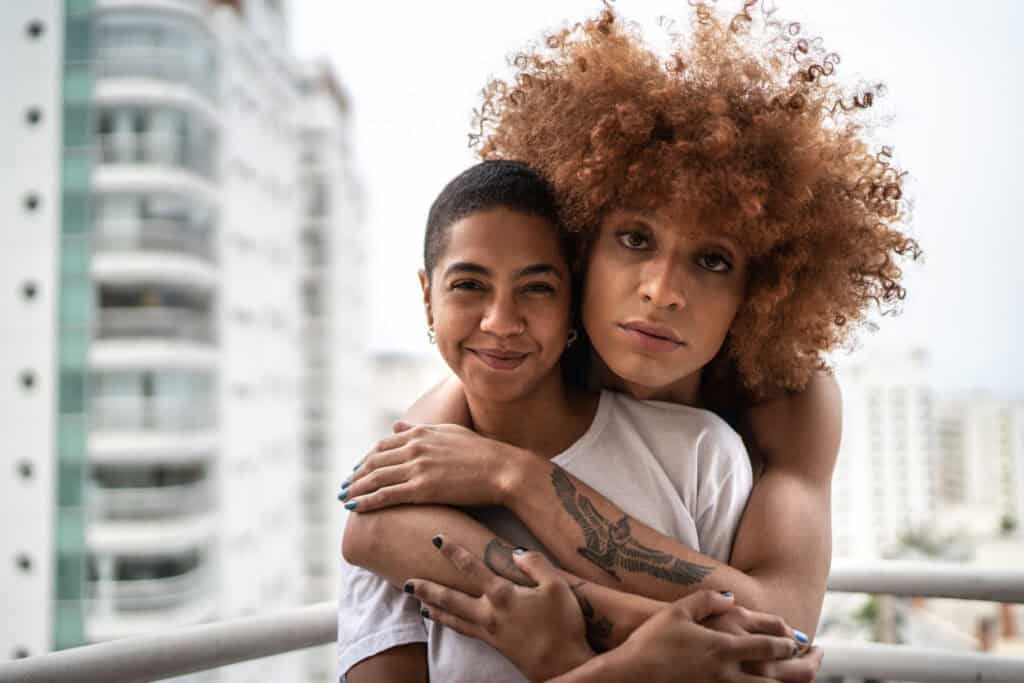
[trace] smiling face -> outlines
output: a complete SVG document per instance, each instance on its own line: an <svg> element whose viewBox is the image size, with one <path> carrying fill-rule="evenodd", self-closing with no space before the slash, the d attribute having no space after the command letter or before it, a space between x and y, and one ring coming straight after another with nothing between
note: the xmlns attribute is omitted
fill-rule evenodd
<svg viewBox="0 0 1024 683"><path fill-rule="evenodd" d="M699 231L684 211L645 211L615 210L604 219L590 253L584 290L583 323L597 354L614 377L605 378L638 398L655 398L691 403L696 402L701 369L712 360L721 347L744 296L747 263L743 253L731 240Z"/></svg>
<svg viewBox="0 0 1024 683"><path fill-rule="evenodd" d="M557 228L544 219L504 208L496 208L471 214L449 226L447 245L429 278L422 271L420 275L429 324L433 326L439 351L461 381L469 399L506 402L524 398L548 383L561 383L557 364L566 346L569 331L571 283L569 269L560 250Z"/></svg>

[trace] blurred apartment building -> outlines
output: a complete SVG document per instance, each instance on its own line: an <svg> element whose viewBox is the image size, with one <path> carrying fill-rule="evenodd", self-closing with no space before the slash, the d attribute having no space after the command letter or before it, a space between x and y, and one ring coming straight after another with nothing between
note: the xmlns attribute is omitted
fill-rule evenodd
<svg viewBox="0 0 1024 683"><path fill-rule="evenodd" d="M961 549L943 543L950 557L989 540L1018 535L1024 506L1024 403L982 395L939 397L931 384L928 355L922 350L868 354L853 364L840 365L837 374L842 389L844 409L842 446L833 482L833 555L844 558L871 558L897 554L910 537L916 537L924 549L940 540L954 538Z"/></svg>
<svg viewBox="0 0 1024 683"><path fill-rule="evenodd" d="M0 577L6 616L0 628L0 657L16 657L209 620L239 617L329 598L334 594L339 513L332 498L339 476L333 464L351 461L366 443L366 412L357 401L333 402L333 396L363 393L367 369L358 331L363 314L359 194L350 167L345 96L327 68L297 64L289 51L285 3L271 0L40 0L0 4L7 58L2 136L9 160L1 165L0 240L0 406L0 428L8 444L0 486L6 555ZM323 648L196 676L195 681L332 680L333 650Z"/></svg>

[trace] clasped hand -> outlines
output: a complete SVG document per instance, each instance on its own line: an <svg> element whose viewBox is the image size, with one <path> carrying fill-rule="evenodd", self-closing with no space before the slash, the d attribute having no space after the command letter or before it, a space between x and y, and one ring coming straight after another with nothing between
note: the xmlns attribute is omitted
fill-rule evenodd
<svg viewBox="0 0 1024 683"><path fill-rule="evenodd" d="M474 506L505 505L524 455L529 455L526 451L479 435L463 426L449 424L413 426L400 422L395 425L396 433L381 440L362 461L348 480L342 483L339 499L345 501L348 509L365 512L403 504L438 504L458 506Z"/></svg>

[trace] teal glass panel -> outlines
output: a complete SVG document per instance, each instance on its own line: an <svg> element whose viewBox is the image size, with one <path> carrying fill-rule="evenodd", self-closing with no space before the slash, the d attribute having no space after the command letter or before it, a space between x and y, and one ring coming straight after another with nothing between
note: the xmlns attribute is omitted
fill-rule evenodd
<svg viewBox="0 0 1024 683"><path fill-rule="evenodd" d="M57 591L56 596L58 600L81 598L84 592L85 570L85 564L82 555L76 553L60 552L57 559Z"/></svg>
<svg viewBox="0 0 1024 683"><path fill-rule="evenodd" d="M70 151L66 149L64 154L63 165L63 181L65 192L78 190L83 192L88 190L90 186L91 159L87 150L75 151Z"/></svg>
<svg viewBox="0 0 1024 683"><path fill-rule="evenodd" d="M67 413L80 414L84 412L85 406L85 383L84 372L63 370L60 373L59 398L59 411L62 415Z"/></svg>
<svg viewBox="0 0 1024 683"><path fill-rule="evenodd" d="M93 77L91 72L86 68L79 66L67 66L64 71L63 90L64 99L66 104L75 103L87 103L91 100L93 88Z"/></svg>
<svg viewBox="0 0 1024 683"><path fill-rule="evenodd" d="M92 131L92 124L89 107L85 105L69 105L64 108L63 130L64 138L63 143L65 147L86 147L91 143Z"/></svg>
<svg viewBox="0 0 1024 683"><path fill-rule="evenodd" d="M64 234L77 235L86 234L89 230L91 219L91 204L89 195L85 193L75 193L67 192L62 199L62 230Z"/></svg>
<svg viewBox="0 0 1024 683"><path fill-rule="evenodd" d="M84 460L86 456L87 430L87 421L84 415L65 414L60 416L58 434L58 457L62 460Z"/></svg>
<svg viewBox="0 0 1024 683"><path fill-rule="evenodd" d="M60 650L85 644L83 604L80 600L69 600L56 602L54 642L55 649Z"/></svg>
<svg viewBox="0 0 1024 683"><path fill-rule="evenodd" d="M92 20L87 8L73 8L72 5L83 4L68 0L68 15L65 27L65 63L87 62L91 57L92 29Z"/></svg>
<svg viewBox="0 0 1024 683"><path fill-rule="evenodd" d="M77 508L81 508L83 504L84 479L85 471L85 457L75 460L61 460L58 464L59 479L58 484L58 505Z"/></svg>
<svg viewBox="0 0 1024 683"><path fill-rule="evenodd" d="M85 279L70 280L65 278L59 297L59 319L61 327L73 330L86 328L91 320L91 314L93 291L91 284ZM76 247L76 250L65 250L62 254L62 265L69 269L88 268L88 253L82 253L82 249ZM83 245L85 240L80 241Z"/></svg>
<svg viewBox="0 0 1024 683"><path fill-rule="evenodd" d="M62 240L60 261L62 280L66 281L68 277L88 278L89 273L90 250L88 241L84 238L78 237L66 237Z"/></svg>
<svg viewBox="0 0 1024 683"><path fill-rule="evenodd" d="M79 508L58 508L57 546L62 552L77 553L85 553L85 523L83 509Z"/></svg>
<svg viewBox="0 0 1024 683"><path fill-rule="evenodd" d="M88 362L88 356L89 338L85 328L62 331L59 349L59 363L61 368L83 370L87 368Z"/></svg>
<svg viewBox="0 0 1024 683"><path fill-rule="evenodd" d="M92 11L96 0L66 0L65 5L66 14L69 18L67 23L71 23L70 18L80 14L90 14Z"/></svg>

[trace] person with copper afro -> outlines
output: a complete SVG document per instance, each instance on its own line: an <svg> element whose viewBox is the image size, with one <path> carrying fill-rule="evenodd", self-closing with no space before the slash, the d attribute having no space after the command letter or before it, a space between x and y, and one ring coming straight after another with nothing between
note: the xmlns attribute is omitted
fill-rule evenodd
<svg viewBox="0 0 1024 683"><path fill-rule="evenodd" d="M471 138L482 158L519 160L540 172L553 185L564 224L580 238L580 341L573 349L589 349L587 382L642 398L715 410L742 434L758 475L727 566L627 518L613 501L591 490L586 497L621 527L604 530L707 572L695 580L676 581L649 571L623 571L587 554L596 530L514 451L474 434L421 426L382 441L350 480L349 507L364 513L405 503L508 504L563 567L581 578L665 604L704 589L732 592L737 605L773 614L813 636L821 609L831 557L830 518L831 479L839 446L842 401L824 355L851 342L872 311L893 312L904 298L901 263L922 256L917 243L904 232L910 210L904 191L906 173L895 164L890 147L872 145L870 109L883 90L880 84L847 91L833 79L840 59L792 23L783 23L748 0L738 15L726 21L698 2L688 36L669 28L674 45L667 59L648 46L613 10L547 36L541 45L513 56L514 75L488 83ZM406 423L467 423L465 400L459 383L448 379L411 408ZM623 661L620 646L557 680L599 680L602 665L669 681L671 671L637 652ZM445 487L455 462L466 469L467 459L434 456L474 452L483 463L474 486ZM587 615L591 623L643 624L651 603L639 603L634 615ZM398 556L377 558L376 572L417 576ZM463 585L429 593L447 605L462 593L479 594L479 586ZM487 619L512 618L507 601L486 601ZM783 679L786 670L767 666L755 672ZM392 515L388 532L401 533L400 516ZM497 491L490 503L479 500L482 491ZM443 620L445 610L431 605L431 616ZM529 625L541 637L543 624Z"/></svg>

